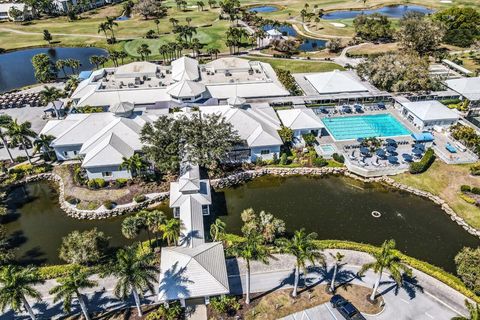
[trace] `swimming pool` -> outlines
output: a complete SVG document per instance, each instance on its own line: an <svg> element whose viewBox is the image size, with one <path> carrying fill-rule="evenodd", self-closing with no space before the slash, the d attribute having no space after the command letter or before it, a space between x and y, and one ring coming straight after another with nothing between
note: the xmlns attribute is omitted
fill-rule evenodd
<svg viewBox="0 0 480 320"><path fill-rule="evenodd" d="M412 133L407 129L397 120L389 114L379 114L377 115L371 115L353 116L329 118L323 118L322 121L328 131L335 140L354 140L358 138L379 137L389 137L410 135Z"/></svg>

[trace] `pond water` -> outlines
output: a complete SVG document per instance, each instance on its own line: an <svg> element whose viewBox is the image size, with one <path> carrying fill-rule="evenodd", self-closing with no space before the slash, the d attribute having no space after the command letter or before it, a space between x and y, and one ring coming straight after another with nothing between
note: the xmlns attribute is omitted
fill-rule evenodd
<svg viewBox="0 0 480 320"><path fill-rule="evenodd" d="M399 249L408 254L454 272L454 256L464 246L476 247L480 244L480 240L472 236L451 220L439 207L427 200L404 192L389 190L378 185L367 185L347 178L330 176L325 178L291 177L287 178L275 177L263 177L234 188L224 189L213 193L214 204L212 208L212 213L206 220L206 229L209 230L209 223L218 216L227 223L227 232L240 233L241 223L240 214L242 210L251 207L257 211L266 210L285 221L288 232L305 227L309 232L317 232L320 239L342 239L379 245L386 239L395 238ZM58 194L46 183L35 183L18 189L10 194L8 204L12 212L5 221L7 230L12 236L18 248L19 261L39 264L46 263L62 263L58 258L58 249L61 243L61 239L73 230L88 230L96 227L112 238L110 242L114 247L131 243L121 235L121 223L124 217L106 220L86 221L69 218L58 206ZM379 218L372 218L371 211L378 211L383 215ZM171 211L166 205L160 208L170 215ZM141 238L147 239L144 233Z"/></svg>
<svg viewBox="0 0 480 320"><path fill-rule="evenodd" d="M89 62L89 58L94 55L108 55L105 50L97 48L58 48L40 48L23 50L0 54L0 93L33 84L37 82L34 76L34 70L31 61L32 57L37 54L44 53L49 55L53 61L70 58L80 60L80 71L91 70L94 66ZM66 68L67 74L71 72L68 67ZM63 72L61 70L58 75L63 76Z"/></svg>
<svg viewBox="0 0 480 320"><path fill-rule="evenodd" d="M322 19L330 20L343 19L352 19L359 15L363 14L368 15L372 14L377 13L393 18L401 18L408 12L414 11L426 14L430 14L435 11L424 6L414 5L393 5L391 6L386 6L375 9L365 10L345 10L333 11L326 13L322 16Z"/></svg>
<svg viewBox="0 0 480 320"><path fill-rule="evenodd" d="M226 222L228 232L239 233L242 225L240 214L243 209L251 207L258 211L265 210L284 220L288 231L304 228L309 232L316 232L319 239L342 239L379 245L386 239L394 238L398 248L407 254L441 267L450 272L455 272L454 258L457 252L465 246L477 247L480 243L480 239L469 234L451 220L438 206L427 200L404 192L390 190L378 185L369 185L342 177L313 178L303 177L262 177L238 187L214 194L215 204L214 211L221 214L221 219ZM382 215L379 219L371 216L372 211L379 211Z"/></svg>
<svg viewBox="0 0 480 320"><path fill-rule="evenodd" d="M266 13L275 12L279 10L279 8L275 6L257 6L249 8L248 11L251 12Z"/></svg>
<svg viewBox="0 0 480 320"><path fill-rule="evenodd" d="M270 25L266 25L262 28L265 30L269 30L274 28L281 32L285 36L295 37L299 37L302 41L298 48L301 51L316 51L325 48L327 42L326 40L316 39L304 37L300 37L293 27L289 25L284 25L276 27Z"/></svg>
<svg viewBox="0 0 480 320"><path fill-rule="evenodd" d="M52 186L45 182L38 182L14 189L9 195L7 203L11 212L3 220L7 230L11 237L13 245L17 248L17 257L20 262L26 264L56 264L65 263L58 258L58 252L63 237L75 230L85 231L96 228L110 237L110 245L114 247L126 245L132 242L124 237L121 232L121 223L125 217L94 221L73 219L67 216L61 209L58 203L58 194ZM138 239L145 240L147 235L143 234Z"/></svg>

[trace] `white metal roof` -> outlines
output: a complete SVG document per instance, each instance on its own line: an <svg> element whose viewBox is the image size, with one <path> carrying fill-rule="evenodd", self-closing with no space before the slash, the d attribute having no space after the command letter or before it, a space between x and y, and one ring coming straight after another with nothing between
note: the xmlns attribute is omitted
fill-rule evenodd
<svg viewBox="0 0 480 320"><path fill-rule="evenodd" d="M172 76L173 80L177 81L188 80L195 81L199 79L200 75L199 76L198 62L197 60L184 56L171 62L172 70Z"/></svg>
<svg viewBox="0 0 480 320"><path fill-rule="evenodd" d="M14 7L19 10L23 12L25 7L25 4L23 3L0 3L0 12L3 12L8 13L12 7Z"/></svg>
<svg viewBox="0 0 480 320"><path fill-rule="evenodd" d="M220 58L210 62L205 65L206 68L212 69L217 71L221 71L226 70L233 72L237 69L243 69L241 70L250 69L251 67L250 62L249 60L235 57L223 57L225 58Z"/></svg>
<svg viewBox="0 0 480 320"><path fill-rule="evenodd" d="M100 91L93 90L84 95L77 104L80 107L89 105L90 106L109 106L113 103L124 101L130 101L136 105L145 104L149 104L161 101L170 101L171 97L167 93L167 88L137 88L135 89L103 90L98 90Z"/></svg>
<svg viewBox="0 0 480 320"><path fill-rule="evenodd" d="M206 86L201 83L187 80L183 80L181 81L176 83L169 87L167 91L168 94L175 97L194 97L199 95L205 92L206 90Z"/></svg>
<svg viewBox="0 0 480 320"><path fill-rule="evenodd" d="M98 143L86 154L82 163L82 166L88 168L88 167L111 166L115 166L119 165L123 162L123 158L129 158L134 154L134 150L126 143L119 137L115 133L111 133Z"/></svg>
<svg viewBox="0 0 480 320"><path fill-rule="evenodd" d="M350 71L343 71L335 70L330 72L318 73L309 74L304 77L308 80L318 93L323 94L331 93L352 92L367 92L368 88L362 84L360 80L355 78Z"/></svg>
<svg viewBox="0 0 480 320"><path fill-rule="evenodd" d="M319 129L324 128L323 122L319 118L311 109L305 108L294 108L296 109L282 110L277 111L278 115L284 126L285 126L293 130L312 129Z"/></svg>
<svg viewBox="0 0 480 320"><path fill-rule="evenodd" d="M233 96L235 97L228 98L227 103L231 106L237 107L238 106L242 106L246 103L246 99L243 98L238 96Z"/></svg>
<svg viewBox="0 0 480 320"><path fill-rule="evenodd" d="M459 115L438 101L434 100L429 101L406 102L401 104L418 118L423 121L442 120L446 120L459 119Z"/></svg>
<svg viewBox="0 0 480 320"><path fill-rule="evenodd" d="M469 100L474 101L480 100L480 77L464 77L466 78L453 79L445 81L446 85L451 89L457 92Z"/></svg>
<svg viewBox="0 0 480 320"><path fill-rule="evenodd" d="M272 29L268 30L265 32L271 36L282 36L283 34L279 31L276 29Z"/></svg>
<svg viewBox="0 0 480 320"><path fill-rule="evenodd" d="M132 112L134 109L134 105L133 103L124 101L125 102L120 102L112 104L109 109L108 111L113 113L120 114L124 114L130 112Z"/></svg>
<svg viewBox="0 0 480 320"><path fill-rule="evenodd" d="M216 85L214 84L208 84L207 88L213 98L222 99L227 99L233 97L237 95L244 98L278 97L291 95L290 93L279 84L275 82L259 82L257 83L237 83Z"/></svg>
<svg viewBox="0 0 480 320"><path fill-rule="evenodd" d="M198 297L221 295L229 293L228 275L227 273L223 245L220 242L206 243L193 248L179 247L162 247L159 284L159 301L165 301Z"/></svg>

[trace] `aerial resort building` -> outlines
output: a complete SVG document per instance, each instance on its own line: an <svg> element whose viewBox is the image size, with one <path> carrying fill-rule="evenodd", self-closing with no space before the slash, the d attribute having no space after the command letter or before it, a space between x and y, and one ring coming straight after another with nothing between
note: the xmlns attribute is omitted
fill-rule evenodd
<svg viewBox="0 0 480 320"><path fill-rule="evenodd" d="M337 104L350 103L363 103L385 101L390 101L391 95L387 92L381 91L366 81L362 81L353 71L343 71L335 70L330 72L293 74L296 81L299 86L305 94L305 102L312 104L329 104L333 103Z"/></svg>
<svg viewBox="0 0 480 320"><path fill-rule="evenodd" d="M0 3L0 21L22 21L31 16L31 13L27 6L23 3L10 3L6 2L8 3ZM13 17L10 11L15 9L18 10L23 13L22 14L21 16L17 17Z"/></svg>
<svg viewBox="0 0 480 320"><path fill-rule="evenodd" d="M438 101L434 100L427 101L405 102L401 103L402 109L401 114L417 128L421 130L438 129L439 132L458 122L459 118L460 118L458 114Z"/></svg>
<svg viewBox="0 0 480 320"><path fill-rule="evenodd" d="M296 144L304 145L303 135L311 133L316 137L321 137L321 132L325 127L323 123L317 115L311 109L305 108L294 108L296 109L282 110L278 110L277 113L281 121L284 126L290 128L293 132L294 139Z"/></svg>
<svg viewBox="0 0 480 320"><path fill-rule="evenodd" d="M170 190L170 207L174 209L174 216L180 219L182 226L182 233L178 241L178 247L162 247L160 270L158 299L162 302L179 300L184 307L188 299L194 299L198 302L209 303L209 297L221 295L230 293L223 246L221 242L205 242L203 217L209 214L209 208L211 204L210 185L208 179L201 179L199 167L185 163L181 168L181 174L178 182L171 183Z"/></svg>
<svg viewBox="0 0 480 320"><path fill-rule="evenodd" d="M268 64L261 62L232 57L218 59L204 65L199 65L197 60L187 57L183 57L172 62L171 66L162 66L148 62L135 62L115 68L106 68L95 71L85 80L81 82L71 97L76 108L87 106L108 107L114 103L125 102L132 102L136 107L140 106L150 109L169 108L173 106L198 105L210 105L225 103L227 99L237 96L247 99L267 97L277 97L288 96L289 92L281 85L272 67Z"/></svg>
<svg viewBox="0 0 480 320"><path fill-rule="evenodd" d="M446 80L445 85L450 89L458 93L463 99L467 99L469 102L470 116L480 116L480 77L465 77L465 78Z"/></svg>

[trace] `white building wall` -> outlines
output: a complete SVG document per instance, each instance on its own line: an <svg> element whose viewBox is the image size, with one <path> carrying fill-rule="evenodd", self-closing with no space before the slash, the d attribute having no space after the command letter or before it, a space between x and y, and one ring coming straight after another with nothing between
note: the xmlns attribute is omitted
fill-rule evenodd
<svg viewBox="0 0 480 320"><path fill-rule="evenodd" d="M267 146L257 147L251 148L251 155L250 159L252 162L256 161L259 157L263 160L272 160L274 156L275 153L278 159L280 155L280 145L275 145L277 146ZM264 152L268 151L268 153Z"/></svg>
<svg viewBox="0 0 480 320"><path fill-rule="evenodd" d="M99 178L104 180L109 181L120 179L131 179L132 177L130 171L126 170L122 170L117 166L109 166L105 167L95 167L85 168L87 175L88 179L95 179Z"/></svg>
<svg viewBox="0 0 480 320"><path fill-rule="evenodd" d="M57 159L60 161L71 160L80 158L79 157L78 152L80 151L81 147L81 145L73 145L71 146L54 147Z"/></svg>

